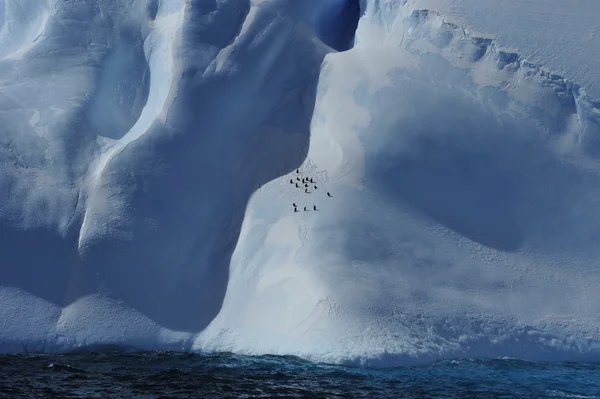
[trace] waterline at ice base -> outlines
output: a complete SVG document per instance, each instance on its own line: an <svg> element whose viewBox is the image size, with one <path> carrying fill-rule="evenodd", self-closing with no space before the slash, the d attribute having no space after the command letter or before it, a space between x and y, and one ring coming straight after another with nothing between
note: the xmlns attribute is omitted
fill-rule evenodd
<svg viewBox="0 0 600 399"><path fill-rule="evenodd" d="M109 348L290 355L321 362L384 366L429 363L440 359L505 357L547 361L600 361L600 77L595 63L600 57L600 35L594 34L600 3L584 0L570 9L558 0L541 0L534 6L511 0L507 7L468 0L120 0L116 1L0 0L0 352L63 352Z"/></svg>

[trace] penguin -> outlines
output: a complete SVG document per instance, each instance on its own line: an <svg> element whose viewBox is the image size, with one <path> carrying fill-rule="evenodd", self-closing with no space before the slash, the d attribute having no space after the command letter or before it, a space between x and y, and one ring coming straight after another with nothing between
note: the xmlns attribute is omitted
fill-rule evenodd
<svg viewBox="0 0 600 399"><path fill-rule="evenodd" d="M305 208L304 206L304 211L308 211L306 206Z"/></svg>
<svg viewBox="0 0 600 399"><path fill-rule="evenodd" d="M315 204L313 207L314 211L317 211L317 208Z"/></svg>
<svg viewBox="0 0 600 399"><path fill-rule="evenodd" d="M297 182L295 186L298 188L300 187L298 183Z"/></svg>
<svg viewBox="0 0 600 399"><path fill-rule="evenodd" d="M305 184L306 189L308 186L308 184Z"/></svg>
<svg viewBox="0 0 600 399"><path fill-rule="evenodd" d="M300 178L298 177L295 179L298 181L300 181Z"/></svg>
<svg viewBox="0 0 600 399"><path fill-rule="evenodd" d="M294 203L292 204L295 209L297 207L296 203Z"/></svg>
<svg viewBox="0 0 600 399"><path fill-rule="evenodd" d="M317 189L317 186L315 184L314 189Z"/></svg>
<svg viewBox="0 0 600 399"><path fill-rule="evenodd" d="M305 193L309 193L308 188L305 188Z"/></svg>
<svg viewBox="0 0 600 399"><path fill-rule="evenodd" d="M297 208L295 206L294 208L294 212L299 212Z"/></svg>
<svg viewBox="0 0 600 399"><path fill-rule="evenodd" d="M327 196L330 197L331 197L333 196L329 193L331 192L327 192Z"/></svg>
<svg viewBox="0 0 600 399"><path fill-rule="evenodd" d="M299 169L297 169L296 171L297 175L299 173Z"/></svg>
<svg viewBox="0 0 600 399"><path fill-rule="evenodd" d="M290 184L293 184L293 180L291 178L290 180Z"/></svg>

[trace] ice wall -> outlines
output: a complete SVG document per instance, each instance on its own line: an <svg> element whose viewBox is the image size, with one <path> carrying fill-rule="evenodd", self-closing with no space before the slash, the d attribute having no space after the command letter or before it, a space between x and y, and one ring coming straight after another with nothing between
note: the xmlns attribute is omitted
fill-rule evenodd
<svg viewBox="0 0 600 399"><path fill-rule="evenodd" d="M3 302L0 319L4 323L0 339L5 348L52 346L57 335L64 346L112 343L160 348L166 341L161 330L193 334L203 330L219 311L227 284L229 259L235 246L249 196L261 185L299 165L306 154L316 84L323 56L331 50L315 35L342 45L344 40L321 28L330 12L338 18L345 11L343 2L291 4L285 1L250 2L238 0L188 2L162 1L75 2L57 1L44 8L42 3L3 2L3 31L16 37L13 19L18 17L45 15L46 24L31 43L10 42L16 47L1 59L1 141L0 268ZM14 301L45 312L21 313ZM30 7L14 17L14 7ZM141 326L131 332L132 323Z"/></svg>

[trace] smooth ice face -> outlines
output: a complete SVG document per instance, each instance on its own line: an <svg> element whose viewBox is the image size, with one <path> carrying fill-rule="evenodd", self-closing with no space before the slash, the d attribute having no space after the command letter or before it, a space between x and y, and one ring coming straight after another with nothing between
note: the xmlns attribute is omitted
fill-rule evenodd
<svg viewBox="0 0 600 399"><path fill-rule="evenodd" d="M572 79L527 61L520 53L503 50L489 37L473 34L433 10L422 9L426 1L279 0L22 2L5 0L0 3L0 245L0 349L7 351L66 350L82 346L109 345L185 350L293 354L324 361L376 360L381 364L428 361L448 356L510 356L537 359L598 359L598 283L598 154L599 112L585 79L581 88ZM312 177L310 187L296 187L297 178Z"/></svg>
<svg viewBox="0 0 600 399"><path fill-rule="evenodd" d="M358 26L356 46L348 52L327 55L320 75L307 159L299 169L264 186L251 201L232 262L229 288L222 312L196 342L196 348L239 350L249 353L292 353L318 360L338 362L352 360L382 365L431 361L443 357L509 356L532 359L597 359L598 353L597 323L599 306L597 270L599 251L589 240L599 234L596 202L600 195L598 154L591 138L599 127L598 109L571 83L496 47L489 38L472 36L433 12L380 8L371 2ZM295 187L296 176L313 178L319 189Z"/></svg>

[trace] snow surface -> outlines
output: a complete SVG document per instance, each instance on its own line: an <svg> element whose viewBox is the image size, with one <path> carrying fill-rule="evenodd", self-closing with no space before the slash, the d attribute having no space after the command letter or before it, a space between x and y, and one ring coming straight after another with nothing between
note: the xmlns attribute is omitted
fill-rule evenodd
<svg viewBox="0 0 600 399"><path fill-rule="evenodd" d="M60 351L109 345L150 349L292 354L320 361L384 365L426 362L447 357L502 356L543 360L600 360L600 206L600 81L593 63L600 55L593 18L600 10L597 2L582 0L574 8L554 0L482 2L466 0L305 0L232 0L190 1L170 0L66 1L0 0L0 351ZM308 192L294 183L298 178L313 178Z"/></svg>
<svg viewBox="0 0 600 399"><path fill-rule="evenodd" d="M598 22L598 9L599 5L597 0L577 0L573 1L553 0L496 0L492 2L477 0L405 0L410 8L434 10L443 14L445 19L467 27L471 32L483 32L494 37L499 45L514 49L523 57L586 88L589 94L595 98L600 98L600 70L597 66L597 61L600 54L600 26Z"/></svg>

